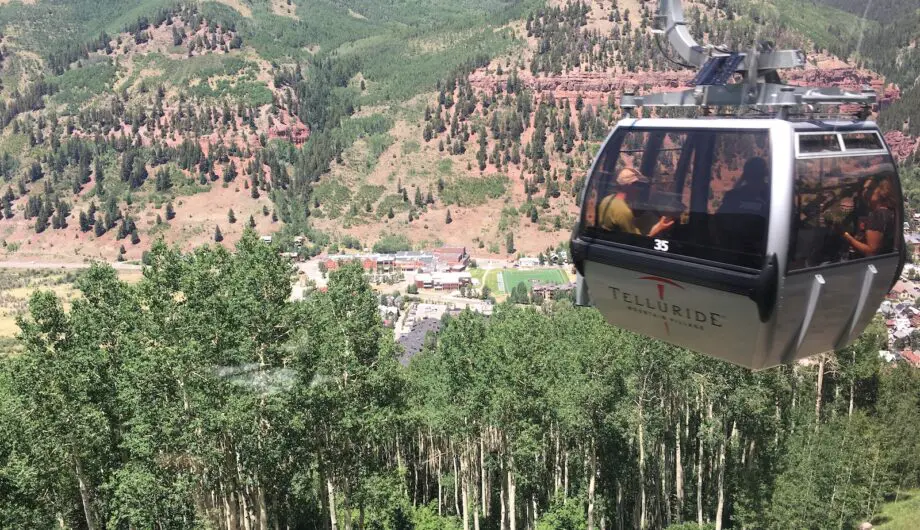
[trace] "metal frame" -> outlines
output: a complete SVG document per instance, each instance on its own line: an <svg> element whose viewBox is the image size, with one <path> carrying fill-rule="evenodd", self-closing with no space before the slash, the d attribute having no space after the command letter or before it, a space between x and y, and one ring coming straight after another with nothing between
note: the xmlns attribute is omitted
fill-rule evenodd
<svg viewBox="0 0 920 530"><path fill-rule="evenodd" d="M641 106L666 107L745 107L778 109L777 118L786 119L790 108L798 107L855 104L862 106L858 117L864 119L878 99L876 93L867 87L858 92L831 87L806 87L787 85L781 82L778 70L804 67L807 61L802 50L772 50L762 43L760 50L753 48L748 52L727 51L710 45L700 45L689 33L684 16L681 0L660 0L654 22L653 33L666 36L670 45L686 64L699 70L699 83L694 89L638 96L631 92L624 92L619 106L628 112ZM732 65L736 73L742 74L744 83L724 85L725 75L704 75Z"/></svg>
<svg viewBox="0 0 920 530"><path fill-rule="evenodd" d="M702 46L690 35L685 21L681 0L659 0L658 13L654 20L653 33L666 35L669 43L686 63L699 68L712 58L729 57L734 53L720 50L711 45ZM753 72L758 79L765 77L779 69L800 67L805 65L805 56L801 50L775 50L759 51L753 49L748 53L738 53L744 59L735 71L749 75Z"/></svg>
<svg viewBox="0 0 920 530"><path fill-rule="evenodd" d="M621 108L628 111L642 106L663 107L745 107L783 109L812 106L835 106L847 104L859 104L864 112L877 101L877 93L868 87L856 92L833 87L818 88L768 83L756 83L758 84L704 85L681 91L637 95L629 91L624 91L620 101Z"/></svg>

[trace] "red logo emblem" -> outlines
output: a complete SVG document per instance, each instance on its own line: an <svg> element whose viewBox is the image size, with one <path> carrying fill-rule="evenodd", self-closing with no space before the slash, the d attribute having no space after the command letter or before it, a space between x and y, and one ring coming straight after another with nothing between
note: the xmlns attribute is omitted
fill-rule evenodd
<svg viewBox="0 0 920 530"><path fill-rule="evenodd" d="M665 286L668 285L684 290L684 287L670 279L654 276L643 276L638 278L641 280L647 280L656 282L659 296L659 300L664 300ZM667 319L662 320L667 334L670 335Z"/></svg>

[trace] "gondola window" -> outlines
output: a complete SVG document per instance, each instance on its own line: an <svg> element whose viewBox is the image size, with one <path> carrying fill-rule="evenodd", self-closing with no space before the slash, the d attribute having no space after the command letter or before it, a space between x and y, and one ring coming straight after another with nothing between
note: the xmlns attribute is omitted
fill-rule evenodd
<svg viewBox="0 0 920 530"><path fill-rule="evenodd" d="M608 141L596 164L587 190L584 224L586 231L595 238L661 252L661 246L654 241L668 241L668 254L677 254L749 268L758 268L763 261L769 215L770 157L769 137L767 131L747 130L641 130L631 129L617 134Z"/></svg>
<svg viewBox="0 0 920 530"><path fill-rule="evenodd" d="M843 134L846 151L843 156L823 157L803 157L802 149L795 164L794 207L793 233L790 239L790 271L891 254L898 250L899 240L897 233L901 225L898 212L901 198L894 166L890 156L887 152L876 154L857 154L859 150L884 149L874 133ZM848 151L854 151L854 155L846 156Z"/></svg>

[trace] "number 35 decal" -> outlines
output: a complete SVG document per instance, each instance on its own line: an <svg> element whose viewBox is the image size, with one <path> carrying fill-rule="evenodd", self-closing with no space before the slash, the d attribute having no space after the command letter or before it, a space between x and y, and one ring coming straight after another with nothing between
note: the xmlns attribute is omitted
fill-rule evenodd
<svg viewBox="0 0 920 530"><path fill-rule="evenodd" d="M669 249L669 243L667 240L659 239L654 239L654 250L658 251L667 252Z"/></svg>

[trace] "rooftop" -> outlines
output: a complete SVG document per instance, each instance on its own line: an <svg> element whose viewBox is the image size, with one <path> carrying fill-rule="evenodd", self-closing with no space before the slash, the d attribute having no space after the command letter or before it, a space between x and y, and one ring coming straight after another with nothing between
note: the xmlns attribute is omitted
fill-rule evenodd
<svg viewBox="0 0 920 530"><path fill-rule="evenodd" d="M437 333L440 331L441 323L439 319L427 318L418 322L409 333L401 337L398 342L405 350L399 359L400 365L407 366L413 357L423 349L426 336L430 333Z"/></svg>

